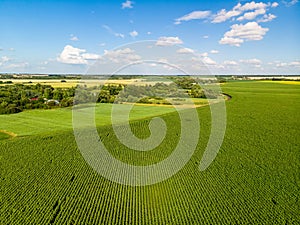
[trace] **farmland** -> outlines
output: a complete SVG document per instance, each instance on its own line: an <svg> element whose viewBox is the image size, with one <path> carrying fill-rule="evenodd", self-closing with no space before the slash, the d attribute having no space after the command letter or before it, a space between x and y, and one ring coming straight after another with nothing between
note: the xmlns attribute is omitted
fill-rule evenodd
<svg viewBox="0 0 300 225"><path fill-rule="evenodd" d="M209 107L197 107L201 128L199 141L196 151L186 166L171 178L153 185L141 187L124 186L107 180L94 171L84 160L77 146L72 129L72 112L70 108L25 111L18 114L0 115L0 130L13 133L18 135L8 139L7 133L0 131L0 224L155 224L300 224L300 203L299 199L300 187L300 129L300 86L288 83L256 81L235 81L222 85L222 91L232 96L231 101L226 101L227 125L225 138L217 157L207 170L200 172L198 167L209 137L211 119ZM180 125L178 113L171 107L147 106L135 106L131 116L131 128L135 135L141 138L149 136L148 126L151 117L160 115L165 121L168 128L166 137L158 147L148 152L139 152L128 149L117 140L110 121L111 104L98 104L96 108L96 123L100 138L112 155L119 160L134 165L147 165L159 162L167 157L177 144ZM118 107L130 107L124 103Z"/></svg>

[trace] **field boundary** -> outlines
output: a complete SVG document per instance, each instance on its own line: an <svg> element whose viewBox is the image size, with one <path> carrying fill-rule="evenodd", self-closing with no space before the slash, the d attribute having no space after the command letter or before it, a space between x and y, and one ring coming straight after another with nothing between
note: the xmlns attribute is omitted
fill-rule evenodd
<svg viewBox="0 0 300 225"><path fill-rule="evenodd" d="M9 131L4 130L0 130L0 133L2 133L6 134L10 136L10 138L13 138L17 136L18 135L14 133Z"/></svg>

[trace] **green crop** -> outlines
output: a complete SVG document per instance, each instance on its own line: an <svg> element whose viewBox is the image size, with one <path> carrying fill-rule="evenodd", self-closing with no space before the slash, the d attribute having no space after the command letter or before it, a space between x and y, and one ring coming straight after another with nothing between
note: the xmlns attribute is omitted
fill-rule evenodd
<svg viewBox="0 0 300 225"><path fill-rule="evenodd" d="M29 115L45 113L45 121L39 122L32 119L27 122L41 127L47 119L50 126L56 119L63 129L49 128L46 133L42 128L37 127L35 132L30 132L29 128L22 129L22 113L1 118L1 129L30 136L20 136L0 141L0 224L151 224L300 224L300 207L299 197L300 189L300 116L300 86L265 82L230 82L222 85L222 91L232 96L232 100L226 101L227 117L227 128L223 144L216 158L207 170L201 172L198 167L209 137L211 120L209 107L197 108L201 126L199 141L196 151L186 166L171 178L155 185L140 187L125 186L111 182L98 174L85 162L78 149L71 129L70 114L64 112L69 109L22 112ZM161 116L168 126L167 135L161 145L149 152L136 152L125 147L119 143L109 123L99 125L98 129L99 137L115 158L134 165L147 165L161 161L171 153L179 138L180 126L178 114L174 112ZM148 127L151 118L137 117L131 123L132 132L142 139L150 135ZM65 117L58 118L57 113L63 113ZM151 112L146 117L158 115ZM9 121L10 125L2 124Z"/></svg>

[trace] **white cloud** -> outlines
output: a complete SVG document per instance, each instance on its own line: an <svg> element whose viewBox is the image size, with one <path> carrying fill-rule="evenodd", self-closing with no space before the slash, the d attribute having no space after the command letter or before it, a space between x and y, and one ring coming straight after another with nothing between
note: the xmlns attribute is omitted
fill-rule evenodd
<svg viewBox="0 0 300 225"><path fill-rule="evenodd" d="M225 9L221 9L217 14L213 15L212 23L220 23L230 19L235 20L236 17L239 16L237 19L238 21L247 20L251 20L255 19L258 15L264 15L266 12L270 7L274 8L278 6L278 2L270 3L265 4L267 3L259 2L257 3L253 1L243 4L239 3L232 8L232 9L228 11ZM244 15L240 16L240 15L244 13Z"/></svg>
<svg viewBox="0 0 300 225"><path fill-rule="evenodd" d="M203 37L204 39L208 39L210 37L208 35L204 35Z"/></svg>
<svg viewBox="0 0 300 225"><path fill-rule="evenodd" d="M276 62L276 67L296 67L296 68L300 67L300 61L285 62L276 61L275 64Z"/></svg>
<svg viewBox="0 0 300 225"><path fill-rule="evenodd" d="M300 61L292 61L294 62L290 62L289 65L291 66L300 67Z"/></svg>
<svg viewBox="0 0 300 225"><path fill-rule="evenodd" d="M209 65L216 65L217 63L215 61L208 57L204 57L202 60L203 63Z"/></svg>
<svg viewBox="0 0 300 225"><path fill-rule="evenodd" d="M236 9L242 4L238 3L238 5L233 8L234 9L227 12L225 9L220 10L217 14L212 17L214 17L212 21L212 23L220 23L225 21L233 17L240 15L242 12Z"/></svg>
<svg viewBox="0 0 300 225"><path fill-rule="evenodd" d="M227 44L233 46L240 47L240 46L244 41L243 39L237 38L233 38L225 36L218 42L221 44Z"/></svg>
<svg viewBox="0 0 300 225"><path fill-rule="evenodd" d="M117 37L125 38L124 37L126 36L124 34L120 33L118 33L112 30L109 26L105 25L102 25L102 27L110 33Z"/></svg>
<svg viewBox="0 0 300 225"><path fill-rule="evenodd" d="M225 33L223 38L218 42L221 44L227 44L235 46L240 46L244 41L245 39L246 41L253 40L262 40L264 36L269 29L261 27L257 22L249 22L245 24L235 24L231 26L231 30Z"/></svg>
<svg viewBox="0 0 300 225"><path fill-rule="evenodd" d="M136 38L134 37L138 36L138 32L134 30L135 31L133 31L129 33L131 37Z"/></svg>
<svg viewBox="0 0 300 225"><path fill-rule="evenodd" d="M10 58L6 56L2 56L0 59L0 66L4 65L6 63L11 60Z"/></svg>
<svg viewBox="0 0 300 225"><path fill-rule="evenodd" d="M148 30L147 34L150 35L153 33L149 31Z"/></svg>
<svg viewBox="0 0 300 225"><path fill-rule="evenodd" d="M203 19L209 17L211 13L210 11L194 11L190 13L183 16L179 18L175 19L175 24L179 24L183 21L187 21L199 19Z"/></svg>
<svg viewBox="0 0 300 225"><path fill-rule="evenodd" d="M5 68L10 69L16 69L25 68L29 66L29 63L27 62L23 62L19 63L16 63L10 64L6 66L5 67Z"/></svg>
<svg viewBox="0 0 300 225"><path fill-rule="evenodd" d="M262 62L258 59L254 58L252 59L240 60L240 62L251 64L259 64Z"/></svg>
<svg viewBox="0 0 300 225"><path fill-rule="evenodd" d="M115 33L114 35L117 37L124 38L126 36L124 34L120 33Z"/></svg>
<svg viewBox="0 0 300 225"><path fill-rule="evenodd" d="M129 0L127 0L127 1L122 3L122 9L129 8L133 8L133 3L135 3Z"/></svg>
<svg viewBox="0 0 300 225"><path fill-rule="evenodd" d="M212 66L213 65L217 65L217 64L214 60L207 56L201 55L198 56L200 57L192 57L192 61L195 62L195 64L194 62L192 66L195 65L196 65L197 68L197 63L199 63L200 62L205 64L208 65Z"/></svg>
<svg viewBox="0 0 300 225"><path fill-rule="evenodd" d="M265 14L262 18L257 21L260 22L269 22L276 18L276 16L272 14L267 14L269 15Z"/></svg>
<svg viewBox="0 0 300 225"><path fill-rule="evenodd" d="M70 40L73 41L78 41L79 40L78 37L77 37L72 34L70 36Z"/></svg>
<svg viewBox="0 0 300 225"><path fill-rule="evenodd" d="M7 62L11 60L10 58L6 56L2 56L0 61L3 62Z"/></svg>
<svg viewBox="0 0 300 225"><path fill-rule="evenodd" d="M161 46L170 46L174 45L181 44L184 42L178 37L161 37L157 40L156 45Z"/></svg>
<svg viewBox="0 0 300 225"><path fill-rule="evenodd" d="M83 59L88 60L96 60L101 58L101 56L93 53L85 53L81 55L83 58Z"/></svg>
<svg viewBox="0 0 300 225"><path fill-rule="evenodd" d="M286 1L282 1L286 7L289 7L294 5L298 3L298 0L292 0L288 2Z"/></svg>
<svg viewBox="0 0 300 225"><path fill-rule="evenodd" d="M198 54L200 57L207 57L209 55L207 54L209 53L206 52Z"/></svg>
<svg viewBox="0 0 300 225"><path fill-rule="evenodd" d="M57 61L68 64L88 64L88 60L94 60L99 59L102 57L96 54L88 53L87 54L85 49L82 49L76 48L70 45L66 45L61 53L57 59Z"/></svg>
<svg viewBox="0 0 300 225"><path fill-rule="evenodd" d="M260 9L265 8L269 5L262 2L257 3L253 1L251 2L245 3L245 4L240 6L239 8L238 6L238 10L242 11L246 11Z"/></svg>
<svg viewBox="0 0 300 225"><path fill-rule="evenodd" d="M288 65L287 63L278 63L277 62L276 67L284 67Z"/></svg>
<svg viewBox="0 0 300 225"><path fill-rule="evenodd" d="M263 7L262 9L258 9L252 12L248 12L246 13L242 16L237 18L238 21L247 20L251 20L255 19L258 15L263 15L267 12L266 11Z"/></svg>
<svg viewBox="0 0 300 225"><path fill-rule="evenodd" d="M177 50L177 53L185 54L190 53L194 53L194 50L189 48L181 48Z"/></svg>
<svg viewBox="0 0 300 225"><path fill-rule="evenodd" d="M86 50L72 47L71 45L66 45L61 53L57 59L60 62L70 64L87 64L87 62L84 58L83 60L82 53L86 53Z"/></svg>
<svg viewBox="0 0 300 225"><path fill-rule="evenodd" d="M255 22L249 22L245 24L243 25L244 24L237 25L239 24L235 24L231 26L231 30L225 33L225 36L230 37L235 37L242 38L248 40L259 40L263 39L263 37L269 29L267 28L263 28L258 24Z"/></svg>
<svg viewBox="0 0 300 225"><path fill-rule="evenodd" d="M239 64L235 61L231 60L226 60L222 63L227 66L236 66Z"/></svg>
<svg viewBox="0 0 300 225"><path fill-rule="evenodd" d="M107 59L116 63L128 63L140 60L141 58L140 56L135 53L135 51L129 48L124 48L126 49L120 49L112 51L110 51L104 50L104 54L103 58L106 59Z"/></svg>
<svg viewBox="0 0 300 225"><path fill-rule="evenodd" d="M211 50L210 53L213 54L218 54L220 52L217 50Z"/></svg>
<svg viewBox="0 0 300 225"><path fill-rule="evenodd" d="M252 59L246 59L245 60L243 59L239 61L242 63L254 65L260 65L261 64L261 60L254 58Z"/></svg>

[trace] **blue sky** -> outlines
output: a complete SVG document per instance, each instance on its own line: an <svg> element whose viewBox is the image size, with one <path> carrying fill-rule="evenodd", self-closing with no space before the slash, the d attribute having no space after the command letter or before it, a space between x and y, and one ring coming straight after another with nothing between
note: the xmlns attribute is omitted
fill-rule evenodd
<svg viewBox="0 0 300 225"><path fill-rule="evenodd" d="M103 1L84 0L80 1L62 0L58 1L44 0L36 1L30 0L24 1L0 0L0 72L51 73L85 73L91 65L107 56L112 60L126 57L126 62L137 59L130 54L138 54L127 46L132 51L123 51L121 46L137 41L152 40L161 46L170 46L177 45L198 57L209 69L213 74L300 74L300 34L299 29L300 13L300 4L297 0L277 1L191 1L147 1L143 0Z"/></svg>

